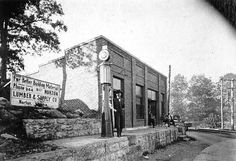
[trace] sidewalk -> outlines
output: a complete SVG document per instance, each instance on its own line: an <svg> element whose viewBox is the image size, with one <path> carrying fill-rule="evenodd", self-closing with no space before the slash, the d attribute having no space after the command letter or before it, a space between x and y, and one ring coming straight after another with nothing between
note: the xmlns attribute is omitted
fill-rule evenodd
<svg viewBox="0 0 236 161"><path fill-rule="evenodd" d="M232 139L234 140L229 140L217 143L210 146L202 151L200 155L199 155L193 160L196 161L236 161L236 139Z"/></svg>

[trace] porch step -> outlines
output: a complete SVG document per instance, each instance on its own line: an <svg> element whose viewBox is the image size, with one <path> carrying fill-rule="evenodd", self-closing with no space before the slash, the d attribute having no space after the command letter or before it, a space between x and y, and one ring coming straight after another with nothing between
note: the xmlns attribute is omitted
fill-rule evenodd
<svg viewBox="0 0 236 161"><path fill-rule="evenodd" d="M183 140L187 141L188 137L187 139L187 135L179 135L178 138L179 140Z"/></svg>
<svg viewBox="0 0 236 161"><path fill-rule="evenodd" d="M187 137L182 140L186 141L190 141L190 138Z"/></svg>

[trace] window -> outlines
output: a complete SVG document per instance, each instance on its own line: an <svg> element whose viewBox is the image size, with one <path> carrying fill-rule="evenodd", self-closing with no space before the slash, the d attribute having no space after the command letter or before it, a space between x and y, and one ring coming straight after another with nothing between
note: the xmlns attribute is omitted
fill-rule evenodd
<svg viewBox="0 0 236 161"><path fill-rule="evenodd" d="M143 95L142 86L136 85L136 118L139 119L144 119L144 112L143 99Z"/></svg>
<svg viewBox="0 0 236 161"><path fill-rule="evenodd" d="M121 85L122 81L123 80L113 77L113 89L116 90L122 90L121 87L122 83Z"/></svg>
<svg viewBox="0 0 236 161"><path fill-rule="evenodd" d="M156 101L157 100L156 93L156 92L152 90L148 90L148 99Z"/></svg>
<svg viewBox="0 0 236 161"><path fill-rule="evenodd" d="M165 111L165 96L162 92L161 94L161 107L162 115L164 116L166 114Z"/></svg>

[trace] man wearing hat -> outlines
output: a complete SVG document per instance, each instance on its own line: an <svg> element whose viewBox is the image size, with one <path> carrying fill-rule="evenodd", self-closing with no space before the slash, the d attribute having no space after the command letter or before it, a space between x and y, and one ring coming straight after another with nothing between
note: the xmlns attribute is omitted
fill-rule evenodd
<svg viewBox="0 0 236 161"><path fill-rule="evenodd" d="M122 112L124 107L124 103L122 97L121 98L122 94L122 91L118 90L117 90L115 91L114 92L114 98L113 100L115 112L115 126L117 130L117 136L120 137L121 135L122 130L123 126L123 119Z"/></svg>

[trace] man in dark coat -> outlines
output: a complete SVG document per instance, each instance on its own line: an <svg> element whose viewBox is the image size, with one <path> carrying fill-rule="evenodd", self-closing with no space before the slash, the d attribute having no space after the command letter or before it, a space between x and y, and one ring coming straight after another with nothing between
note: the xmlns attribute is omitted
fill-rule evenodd
<svg viewBox="0 0 236 161"><path fill-rule="evenodd" d="M118 90L114 92L114 98L113 100L115 112L115 126L117 130L117 136L120 137L121 135L122 130L123 126L123 117L122 115L123 111L122 113L124 106L123 99L121 98L122 92L119 90Z"/></svg>
<svg viewBox="0 0 236 161"><path fill-rule="evenodd" d="M152 125L154 129L155 126L155 121L156 123L155 118L155 117L152 113L151 109L149 109L148 116L149 121L149 125Z"/></svg>

